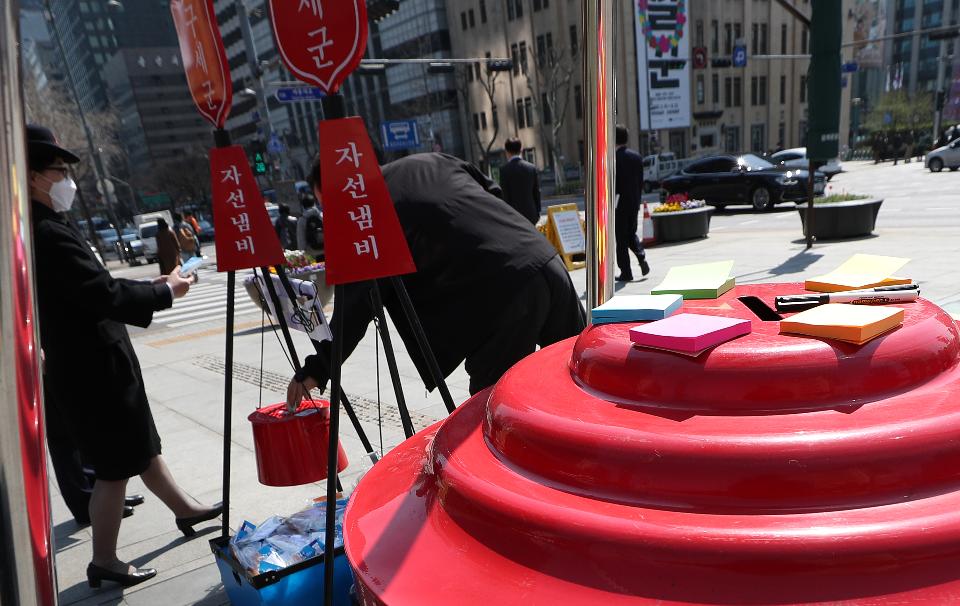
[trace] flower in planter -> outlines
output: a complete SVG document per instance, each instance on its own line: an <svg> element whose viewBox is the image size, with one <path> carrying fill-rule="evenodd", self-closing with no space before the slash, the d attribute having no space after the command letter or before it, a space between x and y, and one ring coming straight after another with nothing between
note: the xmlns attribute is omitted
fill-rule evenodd
<svg viewBox="0 0 960 606"><path fill-rule="evenodd" d="M701 208L706 204L704 200L690 200L688 193L676 193L667 197L666 201L653 210L654 213L666 213Z"/></svg>

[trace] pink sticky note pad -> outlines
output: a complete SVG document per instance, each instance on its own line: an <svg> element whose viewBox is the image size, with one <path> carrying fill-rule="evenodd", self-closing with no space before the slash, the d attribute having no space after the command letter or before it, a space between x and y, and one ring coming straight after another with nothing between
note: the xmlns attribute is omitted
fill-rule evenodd
<svg viewBox="0 0 960 606"><path fill-rule="evenodd" d="M689 353L699 352L751 332L751 324L750 320L687 313L683 313L630 329L630 340L637 345Z"/></svg>

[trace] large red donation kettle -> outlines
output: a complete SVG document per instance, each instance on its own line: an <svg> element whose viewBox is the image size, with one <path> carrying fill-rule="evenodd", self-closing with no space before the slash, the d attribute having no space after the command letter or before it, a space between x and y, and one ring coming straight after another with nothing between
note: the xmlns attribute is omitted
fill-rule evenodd
<svg viewBox="0 0 960 606"><path fill-rule="evenodd" d="M518 363L494 387L471 398L451 416L400 445L367 473L352 496L344 524L346 548L363 604L417 605L566 604L828 604L839 605L960 604L960 332L951 317L927 300L906 304L903 326L860 347L830 340L779 334L778 321L761 321L737 298L753 294L772 306L774 295L803 291L800 284L742 285L716 300L685 301L683 311L751 319L752 333L695 357L633 347L627 333L633 322L589 327L581 336L544 349Z"/></svg>
<svg viewBox="0 0 960 606"><path fill-rule="evenodd" d="M329 440L329 402L325 400L303 400L294 415L287 412L285 402L258 409L247 417L252 425L259 480L262 484L270 486L293 486L316 482L327 478L327 447ZM342 445L338 443L338 471L343 471L348 465L347 457Z"/></svg>

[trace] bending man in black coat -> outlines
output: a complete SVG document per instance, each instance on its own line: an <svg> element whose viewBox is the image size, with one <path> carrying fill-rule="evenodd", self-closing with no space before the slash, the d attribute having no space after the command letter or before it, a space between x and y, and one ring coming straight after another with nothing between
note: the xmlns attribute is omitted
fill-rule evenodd
<svg viewBox="0 0 960 606"><path fill-rule="evenodd" d="M528 221L498 198L499 188L475 167L452 156L434 153L409 156L383 166L383 173L418 271L402 277L444 377L465 361L472 395L496 382L507 369L534 350L580 333L586 325L586 314L566 270L556 252ZM343 336L335 333L333 338L342 338L345 360L359 343L374 315L370 299L371 282L348 284L344 289L345 300L336 300L334 315L345 312ZM329 377L330 342L323 342L320 355L311 355L288 387L288 405L295 406L314 388L324 388ZM432 390L435 386L389 280L379 281L384 302L426 386ZM319 166L315 166L312 176L315 191L320 201Z"/></svg>
<svg viewBox="0 0 960 606"><path fill-rule="evenodd" d="M650 270L645 258L645 250L637 235L638 223L638 215L642 201L643 175L643 161L640 155L627 147L628 133L627 128L619 124L616 128L616 138L615 191L618 196L615 214L616 261L620 271L617 281L633 281L629 252L636 254L643 276L647 275Z"/></svg>
<svg viewBox="0 0 960 606"><path fill-rule="evenodd" d="M171 307L173 300L186 294L193 280L180 277L178 267L149 283L113 278L70 224L59 214L70 210L77 188L70 176L69 165L80 161L77 156L60 146L50 129L28 125L29 176L39 330L45 363L45 382L52 415L62 415L61 425L79 448L83 461L92 465L96 478L89 504L89 516L92 522L93 556L86 573L91 587L99 587L104 579L129 587L156 576L155 569L137 569L117 558L116 547L128 478L137 475L175 514L178 527L186 534L192 533L192 524L218 516L222 507L204 507L184 493L174 481L160 454L160 441L148 403L138 361L124 324L148 327L155 311Z"/></svg>

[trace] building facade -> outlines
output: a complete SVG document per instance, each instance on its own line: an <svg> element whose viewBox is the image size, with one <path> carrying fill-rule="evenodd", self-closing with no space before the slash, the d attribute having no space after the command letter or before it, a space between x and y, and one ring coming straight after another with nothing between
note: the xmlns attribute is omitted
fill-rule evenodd
<svg viewBox="0 0 960 606"><path fill-rule="evenodd" d="M129 167L139 171L188 155L196 156L212 146L211 127L195 109L182 66L178 46L122 49L116 51L103 67L102 73L107 86L109 100L119 117L120 129L119 135L127 155Z"/></svg>
<svg viewBox="0 0 960 606"><path fill-rule="evenodd" d="M638 74L647 58L636 46L634 2L615 3L614 59L617 121L627 126L631 134L630 144L644 152L671 151L681 158L728 152L760 152L803 145L807 122L807 72L809 65L809 33L806 27L779 3L771 0L689 0L684 30L690 44L689 89L690 125L651 133L641 132ZM447 0L447 10L455 57L502 56L513 59L515 69L498 77L494 91L481 65L465 72L460 85L466 116L464 138L472 141L467 158L483 162L489 142L489 162L497 164L506 138L516 136L523 142L526 156L544 170L561 163L567 171L582 163L584 108L582 104L582 41L580 4L569 0ZM841 107L841 146L845 145L850 102L851 78L845 77ZM746 47L747 66L734 67L732 57L736 46ZM854 0L844 0L845 39L853 37L853 24L847 13ZM810 0L792 0L793 8L810 17Z"/></svg>

